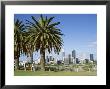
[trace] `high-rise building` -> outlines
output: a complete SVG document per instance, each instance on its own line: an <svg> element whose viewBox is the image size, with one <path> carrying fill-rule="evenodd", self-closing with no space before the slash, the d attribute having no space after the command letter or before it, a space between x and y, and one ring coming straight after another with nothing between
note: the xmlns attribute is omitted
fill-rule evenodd
<svg viewBox="0 0 110 89"><path fill-rule="evenodd" d="M76 64L76 51L74 49L72 52L72 59L74 64Z"/></svg>
<svg viewBox="0 0 110 89"><path fill-rule="evenodd" d="M65 52L63 48L62 50L62 61L64 61L65 56Z"/></svg>
<svg viewBox="0 0 110 89"><path fill-rule="evenodd" d="M65 52L62 52L62 61L64 61L65 56Z"/></svg>
<svg viewBox="0 0 110 89"><path fill-rule="evenodd" d="M68 55L69 64L72 64L73 62L72 57L71 59L71 54Z"/></svg>
<svg viewBox="0 0 110 89"><path fill-rule="evenodd" d="M94 59L93 54L90 54L90 61L94 61Z"/></svg>
<svg viewBox="0 0 110 89"><path fill-rule="evenodd" d="M74 49L72 52L72 56L75 60L76 56L76 51Z"/></svg>

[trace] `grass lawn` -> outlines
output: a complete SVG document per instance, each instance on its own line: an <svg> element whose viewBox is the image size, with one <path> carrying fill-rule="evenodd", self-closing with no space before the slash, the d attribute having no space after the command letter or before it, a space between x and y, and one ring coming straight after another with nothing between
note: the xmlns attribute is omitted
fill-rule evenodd
<svg viewBox="0 0 110 89"><path fill-rule="evenodd" d="M76 72L66 71L68 72L64 71L60 71L56 72L52 71L34 71L36 72L31 71L17 70L18 71L14 71L14 75L17 76L95 76L98 74L95 72L87 72L89 71L85 72Z"/></svg>

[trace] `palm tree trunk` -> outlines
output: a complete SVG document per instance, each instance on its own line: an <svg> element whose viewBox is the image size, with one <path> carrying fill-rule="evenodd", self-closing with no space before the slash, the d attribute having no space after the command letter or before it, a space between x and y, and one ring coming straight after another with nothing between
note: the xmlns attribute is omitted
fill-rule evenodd
<svg viewBox="0 0 110 89"><path fill-rule="evenodd" d="M42 51L41 54L41 61L40 59L41 66L41 70L43 70L44 72L45 68L45 51Z"/></svg>
<svg viewBox="0 0 110 89"><path fill-rule="evenodd" d="M15 70L19 70L19 59L15 59Z"/></svg>
<svg viewBox="0 0 110 89"><path fill-rule="evenodd" d="M33 63L33 53L31 52L29 52L27 56L28 57L32 58L29 60L29 62Z"/></svg>
<svg viewBox="0 0 110 89"><path fill-rule="evenodd" d="M18 54L15 58L15 70L19 70L19 57Z"/></svg>
<svg viewBox="0 0 110 89"><path fill-rule="evenodd" d="M31 52L31 63L33 63L33 52Z"/></svg>

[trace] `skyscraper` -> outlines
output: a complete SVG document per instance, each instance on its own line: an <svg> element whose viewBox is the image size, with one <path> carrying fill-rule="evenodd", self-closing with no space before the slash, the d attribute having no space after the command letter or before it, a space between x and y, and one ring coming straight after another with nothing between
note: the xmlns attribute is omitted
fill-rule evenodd
<svg viewBox="0 0 110 89"><path fill-rule="evenodd" d="M62 59L64 62L65 54L64 49L62 49Z"/></svg>
<svg viewBox="0 0 110 89"><path fill-rule="evenodd" d="M90 61L94 61L94 59L93 54L90 54Z"/></svg>
<svg viewBox="0 0 110 89"><path fill-rule="evenodd" d="M68 56L69 62L69 64L73 63L71 56L71 54L69 54Z"/></svg>
<svg viewBox="0 0 110 89"><path fill-rule="evenodd" d="M76 51L74 49L72 52L72 59L74 64L76 64Z"/></svg>
<svg viewBox="0 0 110 89"><path fill-rule="evenodd" d="M72 52L72 56L75 60L76 56L76 51L74 49Z"/></svg>
<svg viewBox="0 0 110 89"><path fill-rule="evenodd" d="M65 53L65 52L62 52L62 60L64 63Z"/></svg>

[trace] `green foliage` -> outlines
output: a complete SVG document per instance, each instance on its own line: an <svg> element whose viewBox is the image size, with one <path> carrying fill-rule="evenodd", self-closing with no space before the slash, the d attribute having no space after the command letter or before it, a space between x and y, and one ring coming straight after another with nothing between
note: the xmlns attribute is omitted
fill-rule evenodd
<svg viewBox="0 0 110 89"><path fill-rule="evenodd" d="M46 65L44 64L43 64L45 60L44 58L45 56L45 50L49 50L48 51L50 54L53 49L55 53L59 54L60 50L61 52L61 48L63 44L62 34L63 35L61 31L61 30L56 26L60 24L60 22L53 22L54 17L47 18L47 16L45 17L42 16L44 15L40 15L40 19L37 19L33 16L31 16L32 22L28 20L26 20L26 25L25 27L23 23L17 19L14 24L14 52L15 56L13 57L17 57L19 59L21 53L25 53L30 56L32 57L32 55L34 51L39 51L39 49L42 56L41 57L42 59L41 64Z"/></svg>
<svg viewBox="0 0 110 89"><path fill-rule="evenodd" d="M39 50L39 48L41 52L43 48L44 50L47 49L49 53L53 50L51 49L54 48L54 52L57 53L55 52L59 53L61 49L62 43L63 41L61 37L63 34L60 32L62 31L55 26L60 24L59 22L53 23L52 21L54 17L49 17L51 18L44 17L41 15L39 20L38 20L34 17L33 16L31 17L33 21L34 22L31 22L27 20L26 19L27 23L26 22L28 28L27 28L30 34L29 37L31 39L29 39L33 44L36 50Z"/></svg>
<svg viewBox="0 0 110 89"><path fill-rule="evenodd" d="M23 23L21 22L23 21L19 21L18 18L14 23L14 53L15 65L15 69L19 69L19 60L20 54L24 52L23 49L25 44L24 43L24 35L23 37L25 27Z"/></svg>
<svg viewBox="0 0 110 89"><path fill-rule="evenodd" d="M34 51L39 51L40 49L40 54L42 55L41 58L41 60L42 58L41 63L44 68L45 63L44 65L45 61L44 63L45 59L44 59L45 57L45 50L49 50L48 51L50 54L53 49L54 51L54 52L59 54L59 53L61 50L61 48L63 44L63 40L61 36L63 35L60 29L58 29L57 25L61 24L59 23L61 22L55 22L55 23L51 21L55 18L53 17L47 18L47 16L45 17L42 16L44 15L40 15L40 19L37 20L34 16L31 16L32 21L33 20L32 22L27 20L26 19L27 23L26 22L28 31L29 34L28 39L31 44L32 44Z"/></svg>
<svg viewBox="0 0 110 89"><path fill-rule="evenodd" d="M89 71L89 67L90 66L86 65L82 67L85 71Z"/></svg>
<svg viewBox="0 0 110 89"><path fill-rule="evenodd" d="M14 53L15 55L14 56L15 58L18 57L16 58L20 57L20 53L24 52L23 51L23 45L24 47L23 40L24 42L23 36L23 32L25 28L23 23L21 22L23 21L19 21L18 18L14 23Z"/></svg>

